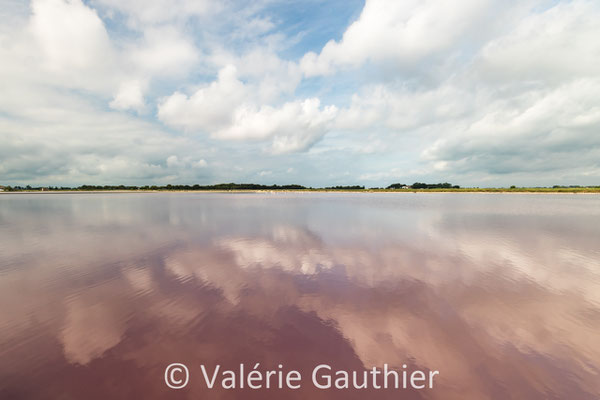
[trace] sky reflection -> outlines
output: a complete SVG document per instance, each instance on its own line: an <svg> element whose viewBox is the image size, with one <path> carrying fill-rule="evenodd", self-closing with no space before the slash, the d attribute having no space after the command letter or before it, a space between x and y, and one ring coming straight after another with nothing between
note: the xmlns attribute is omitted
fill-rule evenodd
<svg viewBox="0 0 600 400"><path fill-rule="evenodd" d="M0 393L2 398L196 398L208 395L200 380L199 364L232 366L244 362L272 366L281 363L309 374L313 366L323 362L348 370L406 364L441 372L435 389L401 393L408 398L445 399L594 399L599 396L600 340L600 198L593 196L434 194L371 195L361 194L94 194L22 195L0 196ZM209 391L216 398L365 398L366 391L319 391L308 385L297 391ZM169 391L161 377L165 366L172 362L185 362L192 371L191 385L181 391ZM372 391L371 398L399 398L395 391Z"/></svg>

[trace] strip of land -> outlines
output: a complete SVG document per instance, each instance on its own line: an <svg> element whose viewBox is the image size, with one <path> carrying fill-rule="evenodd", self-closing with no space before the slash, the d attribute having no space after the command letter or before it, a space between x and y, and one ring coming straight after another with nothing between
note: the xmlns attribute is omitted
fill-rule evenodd
<svg viewBox="0 0 600 400"><path fill-rule="evenodd" d="M384 188L367 188L359 185L316 188L299 185L277 185L243 184L230 183L211 185L181 185L149 186L103 185L84 185L76 187L67 187L45 186L36 187L26 186L0 186L0 193L29 192L61 192L65 193L82 192L194 192L268 192L276 191L281 192L365 192L369 193L378 192L410 193L415 192L460 192L505 193L600 193L600 186L564 186L542 187L518 187L514 186L493 188L463 187L447 183L427 184L418 182L412 185L394 184Z"/></svg>

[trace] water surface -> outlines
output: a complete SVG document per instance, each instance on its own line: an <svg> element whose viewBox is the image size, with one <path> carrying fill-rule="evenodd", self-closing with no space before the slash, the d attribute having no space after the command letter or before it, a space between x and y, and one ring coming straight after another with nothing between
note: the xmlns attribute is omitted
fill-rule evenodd
<svg viewBox="0 0 600 400"><path fill-rule="evenodd" d="M0 198L0 399L86 399L317 398L498 399L600 399L600 195L556 195L425 193L332 194L316 193L181 193L113 194L84 193L76 194L2 194ZM321 362L349 371L389 366L441 371L433 390L319 390L310 385L310 369ZM201 379L199 365L231 367L259 362L267 368L282 364L307 376L300 390L207 390ZM170 390L163 380L164 368L173 361L187 364L191 379L186 389Z"/></svg>

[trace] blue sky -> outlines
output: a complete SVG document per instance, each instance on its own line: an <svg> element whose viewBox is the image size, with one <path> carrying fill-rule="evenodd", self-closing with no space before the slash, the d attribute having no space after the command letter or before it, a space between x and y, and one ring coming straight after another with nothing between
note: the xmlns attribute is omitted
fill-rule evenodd
<svg viewBox="0 0 600 400"><path fill-rule="evenodd" d="M19 185L141 184L245 182L310 185L315 186L357 184L373 187L399 183L448 181L465 186L600 184L600 24L600 4L595 1L403 0L291 1L75 0L1 0L0 31L0 184Z"/></svg>

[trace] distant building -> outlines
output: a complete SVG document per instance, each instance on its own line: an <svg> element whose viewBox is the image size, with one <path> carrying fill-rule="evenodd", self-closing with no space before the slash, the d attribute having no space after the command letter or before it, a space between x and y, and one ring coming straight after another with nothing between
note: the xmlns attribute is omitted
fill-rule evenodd
<svg viewBox="0 0 600 400"><path fill-rule="evenodd" d="M0 192L1 192L5 191L5 187L4 186L0 186Z"/></svg>

